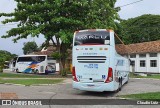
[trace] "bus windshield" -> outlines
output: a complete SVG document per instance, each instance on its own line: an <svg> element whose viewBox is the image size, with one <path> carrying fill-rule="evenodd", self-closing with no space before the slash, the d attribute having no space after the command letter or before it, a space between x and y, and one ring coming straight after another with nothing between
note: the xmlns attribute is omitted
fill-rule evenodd
<svg viewBox="0 0 160 108"><path fill-rule="evenodd" d="M80 32L76 33L75 37L74 46L81 45L86 45L84 44L93 45L91 44L96 45L103 45L108 44L108 42L110 39L109 32L105 31L88 31L86 32Z"/></svg>
<svg viewBox="0 0 160 108"><path fill-rule="evenodd" d="M44 56L27 56L25 57L19 57L17 61L18 62L32 62L32 61L36 62L40 62L44 61L46 57Z"/></svg>

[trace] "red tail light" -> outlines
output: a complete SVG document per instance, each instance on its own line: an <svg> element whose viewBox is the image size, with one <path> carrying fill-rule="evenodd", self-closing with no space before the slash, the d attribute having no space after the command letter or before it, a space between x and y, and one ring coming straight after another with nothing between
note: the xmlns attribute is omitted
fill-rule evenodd
<svg viewBox="0 0 160 108"><path fill-rule="evenodd" d="M113 72L112 68L109 67L108 70L108 76L105 82L105 83L109 83L109 82L113 81Z"/></svg>
<svg viewBox="0 0 160 108"><path fill-rule="evenodd" d="M76 79L75 67L72 67L72 76L74 81L78 82L77 77Z"/></svg>

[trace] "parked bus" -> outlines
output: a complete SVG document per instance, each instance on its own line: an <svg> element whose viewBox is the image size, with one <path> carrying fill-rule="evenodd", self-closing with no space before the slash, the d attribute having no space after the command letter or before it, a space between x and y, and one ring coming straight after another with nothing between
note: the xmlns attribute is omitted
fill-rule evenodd
<svg viewBox="0 0 160 108"><path fill-rule="evenodd" d="M48 57L46 56L48 55L21 55L23 56L19 56L17 59L15 69L16 72L32 73L44 73L46 74L55 72L55 68L56 60L52 59L54 58Z"/></svg>
<svg viewBox="0 0 160 108"><path fill-rule="evenodd" d="M77 31L74 34L73 40L72 59L72 70L73 82L72 84L73 88L86 91L94 91L98 92L109 91L117 91L121 90L122 85L128 82L129 78L129 68L130 62L129 64L129 59L126 58L117 53L115 46L116 43L120 44L122 42L115 34L113 30L99 29L94 29L89 30L85 30Z"/></svg>

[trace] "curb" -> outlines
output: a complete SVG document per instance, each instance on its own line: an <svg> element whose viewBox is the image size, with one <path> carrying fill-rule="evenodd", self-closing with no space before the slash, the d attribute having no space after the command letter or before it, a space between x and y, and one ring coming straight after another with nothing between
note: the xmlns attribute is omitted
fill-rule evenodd
<svg viewBox="0 0 160 108"><path fill-rule="evenodd" d="M15 79L19 80L22 79L52 79L50 80L59 79L67 79L65 78L1 78L4 79L12 79L10 80Z"/></svg>
<svg viewBox="0 0 160 108"><path fill-rule="evenodd" d="M0 84L11 85L21 86L25 86L27 85L19 84L7 83L0 83Z"/></svg>
<svg viewBox="0 0 160 108"><path fill-rule="evenodd" d="M131 79L143 79L154 80L160 80L160 79L150 78L128 78Z"/></svg>
<svg viewBox="0 0 160 108"><path fill-rule="evenodd" d="M29 86L27 87L31 86L29 87L34 86L51 86L60 84L64 84L63 83L51 84L39 84L27 85L19 84L7 83L0 83L0 84L9 85L22 86L27 86L25 87Z"/></svg>
<svg viewBox="0 0 160 108"><path fill-rule="evenodd" d="M55 84L34 84L29 86L50 86L57 85L59 83Z"/></svg>

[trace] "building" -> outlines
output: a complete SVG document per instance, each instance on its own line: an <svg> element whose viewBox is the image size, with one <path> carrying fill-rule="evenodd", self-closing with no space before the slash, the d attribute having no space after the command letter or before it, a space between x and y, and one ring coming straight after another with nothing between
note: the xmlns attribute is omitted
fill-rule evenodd
<svg viewBox="0 0 160 108"><path fill-rule="evenodd" d="M45 48L45 46L41 51L37 52L33 52L33 54L42 55L49 55L47 56L52 57L52 55L55 51L56 53L56 47L53 47L53 45L51 42L48 47ZM68 69L69 71L71 67L70 67L72 63L72 50L70 49L67 50L68 54L68 57L66 59L66 66ZM59 67L59 65L59 64L57 60L56 66L57 67L58 66ZM59 69L58 67L58 71ZM57 69L57 68L56 68L56 69Z"/></svg>
<svg viewBox="0 0 160 108"><path fill-rule="evenodd" d="M132 70L130 71L137 72L154 73L160 73L160 40L156 41L154 41L139 43L127 45L123 46L125 45L120 45L116 46L118 52L123 55L130 58L130 59L132 63ZM121 50L123 49L125 48L125 50Z"/></svg>
<svg viewBox="0 0 160 108"><path fill-rule="evenodd" d="M160 40L156 40L158 41L152 41L148 42L138 43L126 45L121 45L123 44L116 45L116 49L118 53L124 56L129 58L131 61L132 66L131 71L133 72L137 72L154 73L160 73ZM41 52L37 52L37 54L45 54L51 56L51 55L55 50L56 52L56 48L53 47L53 45L51 45L46 49L42 49L42 51ZM67 59L67 63L66 64L70 65L72 60L72 55L71 50L68 50L69 55Z"/></svg>

